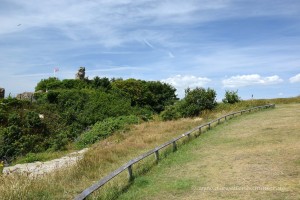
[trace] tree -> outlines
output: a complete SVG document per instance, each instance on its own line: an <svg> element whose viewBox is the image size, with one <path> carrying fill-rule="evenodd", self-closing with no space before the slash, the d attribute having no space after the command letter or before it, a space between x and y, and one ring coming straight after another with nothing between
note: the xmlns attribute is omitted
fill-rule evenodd
<svg viewBox="0 0 300 200"><path fill-rule="evenodd" d="M212 89L208 88L206 91L206 89L197 87L198 88L196 88L192 90L188 88L186 91L185 98L182 100L183 102L180 109L184 117L195 116L199 115L203 110L207 109L212 110L217 105L216 100L216 92Z"/></svg>
<svg viewBox="0 0 300 200"><path fill-rule="evenodd" d="M35 91L43 90L41 91L45 92L50 89L57 89L61 87L61 82L58 78L54 77L51 77L47 79L42 79L37 85L35 88Z"/></svg>
<svg viewBox="0 0 300 200"><path fill-rule="evenodd" d="M134 106L149 108L158 113L164 110L166 106L171 105L177 100L175 93L176 89L167 83L163 83L159 81L147 81L132 79L125 80L115 80L112 83L113 88L121 91L125 93L131 100L131 105Z"/></svg>
<svg viewBox="0 0 300 200"><path fill-rule="evenodd" d="M233 104L238 102L241 101L239 96L238 95L238 90L236 91L232 91L226 90L225 94L225 98L222 100L224 104L225 103Z"/></svg>
<svg viewBox="0 0 300 200"><path fill-rule="evenodd" d="M99 78L97 75L92 81L92 87L96 89L100 89L100 88L105 90L106 91L111 89L111 87L112 87L110 82L108 78L104 77L105 78Z"/></svg>

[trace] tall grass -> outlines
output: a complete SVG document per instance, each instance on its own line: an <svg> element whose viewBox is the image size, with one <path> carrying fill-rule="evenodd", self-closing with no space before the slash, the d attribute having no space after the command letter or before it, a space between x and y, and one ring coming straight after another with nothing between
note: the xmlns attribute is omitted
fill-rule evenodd
<svg viewBox="0 0 300 200"><path fill-rule="evenodd" d="M254 101L248 101L233 105L220 104L215 110L211 112L207 111L202 115L200 120L190 119L190 118L167 122L155 121L143 123L139 125L134 125L130 130L119 132L93 145L85 155L83 159L79 161L77 165L72 167L66 168L41 177L34 178L18 175L0 176L0 189L1 199L71 199L85 189L112 171L116 169L129 160L145 152L198 125L203 123L211 118L221 115L225 112L229 112L232 110L240 110L248 107L265 104L269 100L258 100ZM112 199L128 187L127 175L125 171L121 176L119 176L100 189L97 195L104 199ZM145 173L153 164L154 157L150 157L145 163L134 166L135 173ZM275 100L283 102L299 102L299 98L294 100Z"/></svg>

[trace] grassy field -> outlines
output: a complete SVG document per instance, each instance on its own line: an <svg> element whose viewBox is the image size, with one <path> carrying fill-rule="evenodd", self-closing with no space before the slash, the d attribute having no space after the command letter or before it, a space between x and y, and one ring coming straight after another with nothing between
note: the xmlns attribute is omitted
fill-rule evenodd
<svg viewBox="0 0 300 200"><path fill-rule="evenodd" d="M291 199L300 199L300 104L287 104L278 106L274 109L259 112L241 117L235 118L230 121L218 126L186 145L181 146L178 151L164 159L148 173L142 176L137 177L129 189L120 195L118 199L199 199Z"/></svg>
<svg viewBox="0 0 300 200"><path fill-rule="evenodd" d="M83 190L131 159L199 125L233 110L239 110L253 106L266 104L267 102L263 100L261 101L251 101L243 102L231 106L227 105L222 105L212 112L204 112L200 118L190 118L164 122L157 120L133 126L131 129L116 133L110 137L93 145L81 161L76 166L63 169L45 176L33 179L23 176L0 176L0 189L1 199L72 199ZM203 159L201 167L191 163L195 170L186 168L186 172L179 172L180 176L174 172L189 162L201 158L205 158L211 162L219 159L219 163L224 157L218 158L224 152L218 149L218 145L228 145L228 149L230 149L231 140L236 142L236 138L229 138L222 137L223 131L227 129L227 122L223 125L218 126L187 145L179 145L179 151L174 154L170 154L165 158L161 154L162 162L156 166L154 157L151 157L142 163L135 165L133 169L137 179L132 184L128 184L127 173L126 171L119 176L115 178L97 192L92 198L101 199L114 199L120 196L120 198L131 198L133 194L135 199L137 198L144 199L142 190L139 194L140 189L149 189L148 194L145 190L146 197L163 198L165 194L167 198L173 198L172 191L176 194L179 199L184 198L190 198L183 193L198 192L199 183L206 185L204 177L209 176L203 169L210 164ZM285 110L290 106L289 104L271 111L267 110L265 112L247 115L233 119L229 124L238 126L244 120L252 119L252 123L261 122L259 118L256 122L256 117L261 115L262 119L268 118L271 113L275 114ZM169 186L165 183L168 179L155 182L156 173L161 178L167 175L164 171L170 172L169 176L180 178L186 173L195 179L187 177L181 179L174 179ZM300 102L299 98L284 100L286 102L295 101ZM219 172L216 169L208 167L206 171L212 170L211 173ZM291 107L290 113L294 112L300 107ZM299 167L299 157L293 163ZM296 142L296 133L294 137L286 137ZM285 113L282 118L285 120L289 114ZM195 145L199 151L189 151L189 148L195 150ZM224 163L220 163L224 169L228 170ZM213 155L205 150L214 150ZM147 175L140 176L139 174L143 174L148 171ZM296 126L296 122L292 122L293 126ZM121 196L128 188L128 192ZM155 186L151 189L152 182ZM289 117L294 120L295 116ZM195 174L196 172L206 174ZM198 145L194 142L200 142ZM299 121L299 117L295 120ZM287 131L291 130L287 127Z"/></svg>

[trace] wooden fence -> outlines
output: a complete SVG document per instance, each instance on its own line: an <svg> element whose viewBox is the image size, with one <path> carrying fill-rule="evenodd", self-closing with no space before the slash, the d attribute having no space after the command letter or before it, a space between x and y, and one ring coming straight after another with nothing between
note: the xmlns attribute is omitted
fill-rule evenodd
<svg viewBox="0 0 300 200"><path fill-rule="evenodd" d="M172 145L173 149L173 151L176 151L177 147L176 142L181 139L185 137L189 137L189 139L194 132L195 137L199 136L204 128L210 129L211 128L213 124L219 124L222 120L225 121L238 114L242 115L242 114L256 110L264 109L269 108L274 108L276 104L269 104L267 105L259 106L244 110L243 110L236 112L230 113L214 120L202 125L198 126L191 130L165 143L139 156L131 160L122 166L103 178L99 181L83 191L83 192L76 197L75 196L75 200L82 200L101 187L123 171L128 170L128 173L129 181L134 180L132 168L133 164L134 164L140 161L153 154L155 154L156 161L158 162L159 158L159 151L164 148L169 147L167 146Z"/></svg>

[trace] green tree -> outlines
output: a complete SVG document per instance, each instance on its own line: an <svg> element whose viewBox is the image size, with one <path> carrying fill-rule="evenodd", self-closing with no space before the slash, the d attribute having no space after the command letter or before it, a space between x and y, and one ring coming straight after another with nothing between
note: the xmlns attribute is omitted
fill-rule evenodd
<svg viewBox="0 0 300 200"><path fill-rule="evenodd" d="M110 90L112 87L109 79L105 77L103 78L101 78L97 76L92 80L92 87L96 89L103 89L105 91Z"/></svg>
<svg viewBox="0 0 300 200"><path fill-rule="evenodd" d="M48 90L53 89L57 89L61 87L61 81L57 78L55 77L51 77L47 79L42 79L37 85L35 88L35 91L43 90L41 91L46 92Z"/></svg>
<svg viewBox="0 0 300 200"><path fill-rule="evenodd" d="M134 106L149 108L158 113L165 109L165 107L174 103L177 99L175 94L176 90L175 88L168 84L157 81L147 81L132 79L122 80L115 80L112 83L113 88L121 91L125 93L131 100L131 105Z"/></svg>
<svg viewBox="0 0 300 200"><path fill-rule="evenodd" d="M206 91L206 89L197 87L198 88L196 88L192 90L188 88L186 91L185 97L182 104L180 109L182 114L184 117L195 116L199 115L202 111L206 109L211 110L217 105L216 100L216 92L212 89L208 88Z"/></svg>
<svg viewBox="0 0 300 200"><path fill-rule="evenodd" d="M240 97L238 95L238 90L236 91L232 91L226 90L225 94L225 98L222 100L224 104L225 103L233 104L241 101Z"/></svg>

